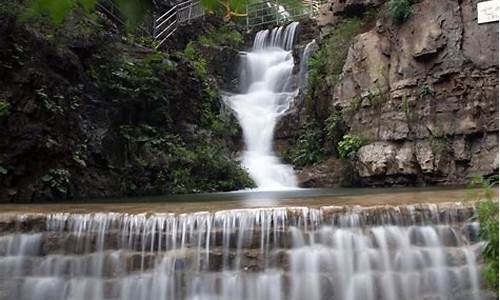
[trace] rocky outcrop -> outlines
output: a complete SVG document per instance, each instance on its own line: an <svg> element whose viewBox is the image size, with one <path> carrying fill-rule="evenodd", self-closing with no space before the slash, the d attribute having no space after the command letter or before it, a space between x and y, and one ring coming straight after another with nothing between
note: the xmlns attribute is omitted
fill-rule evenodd
<svg viewBox="0 0 500 300"><path fill-rule="evenodd" d="M330 92L313 101L328 103L332 111L349 111L349 115L343 113L347 132L363 137L368 143L358 151L355 168L360 180L356 183L364 185L421 184L458 184L467 182L467 178L473 174L488 175L498 172L498 23L477 24L476 13L477 0L470 0L458 2L449 0L439 1L426 0L411 5L411 16L402 25L394 24L387 12L387 5L376 0L333 2L324 10L319 22L324 32L344 18L361 14L369 8L378 7L379 13L375 24L354 38L340 78L335 85L321 80L322 89ZM325 172L335 178L335 171L329 170ZM303 178L304 185L311 179Z"/></svg>
<svg viewBox="0 0 500 300"><path fill-rule="evenodd" d="M231 156L236 149L239 137L238 126L224 109L214 84L216 79L207 75L202 66L197 65L183 53L161 53L135 43L106 27L102 29L84 17L69 20L56 29L48 26L41 31L32 22L20 22L15 16L1 11L0 16L0 147L0 202L34 201L149 194L194 192L238 189L250 182L248 177Z"/></svg>

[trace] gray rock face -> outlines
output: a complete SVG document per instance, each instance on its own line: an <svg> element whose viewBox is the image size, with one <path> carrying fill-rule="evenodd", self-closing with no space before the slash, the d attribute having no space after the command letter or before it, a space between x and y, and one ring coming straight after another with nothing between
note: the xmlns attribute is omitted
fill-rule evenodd
<svg viewBox="0 0 500 300"><path fill-rule="evenodd" d="M361 136L370 142L359 150L355 169L363 185L402 184L454 184L467 182L469 176L476 174L495 174L498 169L498 23L477 24L477 0L456 1L446 0L439 1L425 0L411 5L412 15L401 25L394 24L386 13L381 13L373 25L353 39L339 82L335 86L326 87L329 93L313 100L319 103L328 102L331 108L357 109L345 120L347 132ZM324 28L335 26L341 19L355 14L351 9L360 13L371 7L387 10L387 5L374 0L348 0L341 2L334 1L322 9L318 24Z"/></svg>
<svg viewBox="0 0 500 300"><path fill-rule="evenodd" d="M390 168L391 164L394 160L396 151L395 146L389 143L383 142L377 142L361 147L358 152L358 172L361 177L366 177L386 174Z"/></svg>

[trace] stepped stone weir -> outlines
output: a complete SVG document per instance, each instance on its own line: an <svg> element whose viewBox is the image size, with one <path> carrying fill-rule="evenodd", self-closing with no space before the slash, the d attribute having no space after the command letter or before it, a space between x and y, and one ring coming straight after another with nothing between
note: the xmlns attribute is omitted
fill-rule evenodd
<svg viewBox="0 0 500 300"><path fill-rule="evenodd" d="M0 215L0 299L132 299L136 300L181 299L255 299L264 300L309 299L313 300L328 299L351 300L360 299L483 299L479 279L480 266L477 259L481 249L478 239L478 224L474 222L475 211L473 207L457 203L445 203L437 205L425 204L404 206L354 207L327 206L319 208L295 207L232 210L181 214L136 214L114 213L76 214L63 213L45 214Z"/></svg>

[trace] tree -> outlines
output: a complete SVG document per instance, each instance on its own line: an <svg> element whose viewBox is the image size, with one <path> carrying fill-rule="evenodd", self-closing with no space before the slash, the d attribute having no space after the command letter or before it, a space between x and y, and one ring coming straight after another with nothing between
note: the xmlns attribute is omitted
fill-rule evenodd
<svg viewBox="0 0 500 300"><path fill-rule="evenodd" d="M212 12L222 8L223 12L223 17L225 21L229 21L235 17L240 17L248 15L242 12L245 8L248 3L248 0L201 0L202 5L208 10Z"/></svg>
<svg viewBox="0 0 500 300"><path fill-rule="evenodd" d="M33 17L41 15L47 15L54 23L59 24L63 22L66 17L78 7L82 8L84 12L89 14L95 11L98 0L31 0L28 5L26 16L29 17ZM143 19L148 9L151 5L150 0L115 0L111 2L114 2L122 15L126 18L128 28L135 28Z"/></svg>

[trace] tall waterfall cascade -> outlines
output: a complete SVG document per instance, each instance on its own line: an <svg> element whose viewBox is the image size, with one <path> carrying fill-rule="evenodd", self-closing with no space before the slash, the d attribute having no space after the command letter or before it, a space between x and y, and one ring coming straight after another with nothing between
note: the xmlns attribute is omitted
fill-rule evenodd
<svg viewBox="0 0 500 300"><path fill-rule="evenodd" d="M474 208L461 204L449 204L390 207L325 207L317 208L295 207L232 210L183 214L138 214L106 213L84 214L32 214L0 219L0 300L43 300L99 300L103 299L144 300L181 299L264 300L349 300L482 299L478 259L482 244L477 238L478 224L473 222Z"/></svg>
<svg viewBox="0 0 500 300"><path fill-rule="evenodd" d="M293 78L294 59L291 51L294 43L295 33L298 23L294 22L285 27L278 27L271 30L264 30L257 33L254 42L252 51L242 53L241 62L241 85L242 93L229 97L228 103L235 112L242 128L246 148L242 156L242 163L256 184L259 190L283 190L297 188L297 182L292 168L280 161L273 151L273 136L278 119L285 114L290 107L297 93L297 88Z"/></svg>

